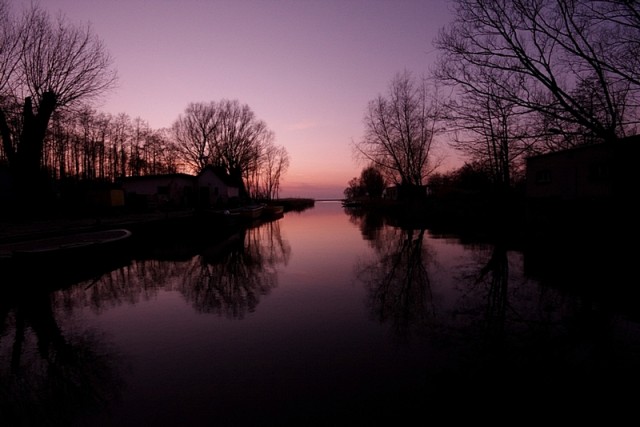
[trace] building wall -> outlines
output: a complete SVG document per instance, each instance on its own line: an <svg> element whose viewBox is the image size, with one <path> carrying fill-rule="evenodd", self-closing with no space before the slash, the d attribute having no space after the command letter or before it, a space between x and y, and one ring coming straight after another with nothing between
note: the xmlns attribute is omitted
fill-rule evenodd
<svg viewBox="0 0 640 427"><path fill-rule="evenodd" d="M147 207L184 207L188 206L192 203L194 188L195 177L184 174L163 175L129 178L122 183L122 188L126 194L130 204L141 205L147 205Z"/></svg>
<svg viewBox="0 0 640 427"><path fill-rule="evenodd" d="M582 147L533 157L527 160L527 217L531 223L540 224L558 229L575 227L581 224L624 224L635 223L635 219L639 213L636 201L640 176L637 171L637 164L640 153L640 138L635 136L625 139L608 143Z"/></svg>
<svg viewBox="0 0 640 427"><path fill-rule="evenodd" d="M214 205L225 204L232 198L238 197L238 188L229 186L211 169L205 169L197 178L197 183L200 195L208 194L208 201L201 200L201 204L212 206Z"/></svg>
<svg viewBox="0 0 640 427"><path fill-rule="evenodd" d="M527 197L532 198L549 197L569 200L583 198L600 198L612 196L616 166L616 160L612 150L605 144L583 147L529 158L527 162Z"/></svg>
<svg viewBox="0 0 640 427"><path fill-rule="evenodd" d="M122 182L122 188L127 196L127 204L133 207L143 207L147 208L162 207L172 207L176 208L193 207L209 208L213 206L226 204L229 200L238 196L239 192L238 188L229 186L219 176L216 172L210 169L205 169L200 175L196 176L184 174L176 174L134 177L129 177Z"/></svg>

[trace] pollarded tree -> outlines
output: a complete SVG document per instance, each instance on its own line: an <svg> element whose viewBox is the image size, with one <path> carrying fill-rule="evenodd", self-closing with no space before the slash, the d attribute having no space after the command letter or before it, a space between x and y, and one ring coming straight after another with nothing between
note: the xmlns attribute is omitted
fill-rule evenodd
<svg viewBox="0 0 640 427"><path fill-rule="evenodd" d="M370 102L364 119L365 135L355 146L356 155L378 168L388 181L403 185L418 186L423 185L425 179L438 165L434 152L435 144L435 137L438 132L440 115L439 104L435 91L429 89L426 79L416 82L410 73L405 71L394 78L391 83L386 97L381 95Z"/></svg>
<svg viewBox="0 0 640 427"><path fill-rule="evenodd" d="M0 20L0 31L5 39L0 61L0 126L3 150L18 185L18 194L24 194L25 190L42 187L42 182L36 179L42 176L41 170L44 142L52 114L58 109L73 106L79 103L87 103L114 87L116 80L116 73L112 66L112 60L101 40L96 37L89 26L78 26L70 24L62 14L54 19L45 11L35 4L25 10L21 18L14 20L7 12ZM21 105L20 120L11 120L16 105ZM5 1L0 0L0 11L8 9Z"/></svg>

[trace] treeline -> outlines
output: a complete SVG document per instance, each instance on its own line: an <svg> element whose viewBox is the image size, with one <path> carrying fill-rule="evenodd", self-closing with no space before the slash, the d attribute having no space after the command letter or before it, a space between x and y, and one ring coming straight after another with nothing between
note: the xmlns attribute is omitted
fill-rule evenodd
<svg viewBox="0 0 640 427"><path fill-rule="evenodd" d="M180 172L197 174L206 166L212 165L226 172L243 197L269 199L278 197L281 179L290 164L286 148L275 145L275 136L265 123L257 118L249 106L236 100L226 100L190 104L169 128L152 129L145 120L123 113L113 116L94 109L94 102L116 87L117 75L113 60L103 43L92 31L91 27L72 24L61 13L54 18L35 2L21 11L13 11L9 0L0 0L0 191L0 197L6 209L15 209L19 215L38 211L60 197L65 188L114 183L122 177Z"/></svg>
<svg viewBox="0 0 640 427"><path fill-rule="evenodd" d="M72 114L59 113L53 116L50 128L45 139L42 161L45 169L50 177L56 180L96 180L106 182L113 182L120 177L183 172L189 172L180 158L180 151L166 129L155 130L150 127L148 123L140 118L133 119L128 115L123 113L116 115L107 114L86 107L83 111Z"/></svg>
<svg viewBox="0 0 640 427"><path fill-rule="evenodd" d="M353 145L366 168L377 168L387 184L408 187L422 187L432 182L442 187L444 181L455 182L461 175L468 181L470 171L482 173L496 192L507 195L522 182L527 158L533 155L596 143L615 143L621 139L637 134L640 121L640 3L633 1L603 0L451 0L450 5L454 19L441 29L433 44L439 55L432 68L419 79L409 71L398 73L389 85L387 92L370 101L364 115L365 135ZM467 161L466 169L447 177L436 173L443 162L442 149L445 142ZM362 190L366 183L362 178L354 178L345 192L347 196Z"/></svg>

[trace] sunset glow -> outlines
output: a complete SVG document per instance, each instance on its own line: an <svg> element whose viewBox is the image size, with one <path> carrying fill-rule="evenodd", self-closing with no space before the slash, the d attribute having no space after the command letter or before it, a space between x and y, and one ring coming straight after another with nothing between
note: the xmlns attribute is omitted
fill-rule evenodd
<svg viewBox="0 0 640 427"><path fill-rule="evenodd" d="M61 12L73 23L90 25L112 55L119 77L118 89L106 96L98 109L115 115L121 113L144 120L154 129L170 127L189 103L236 99L250 107L276 134L276 144L286 147L292 164L282 183L281 197L340 198L349 180L359 174L363 167L352 156L351 143L361 138L363 130L362 120L368 101L384 92L395 74L406 69L418 75L426 73L437 55L431 43L438 31L449 19L446 0L374 1L282 1L160 0L151 2L142 0L47 0L39 3L54 15ZM32 0L17 0L16 11L29 5Z"/></svg>

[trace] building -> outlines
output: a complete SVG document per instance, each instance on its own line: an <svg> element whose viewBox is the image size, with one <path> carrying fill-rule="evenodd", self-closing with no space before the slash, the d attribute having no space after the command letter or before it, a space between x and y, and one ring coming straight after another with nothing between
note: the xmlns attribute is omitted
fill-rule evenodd
<svg viewBox="0 0 640 427"><path fill-rule="evenodd" d="M415 201L424 200L428 194L426 185L394 185L386 187L383 191L382 196L384 199L396 201Z"/></svg>
<svg viewBox="0 0 640 427"><path fill-rule="evenodd" d="M640 176L635 169L640 153L640 136L634 136L612 142L583 146L531 157L527 159L526 172L526 190L528 214L534 217L543 217L569 215L579 218L585 215L596 219L598 215L614 215L629 206L635 206L635 202Z"/></svg>
<svg viewBox="0 0 640 427"><path fill-rule="evenodd" d="M140 209L153 209L157 208L168 209L201 208L207 208L219 206L225 206L239 197L239 188L231 183L228 176L218 168L206 167L196 176L188 174L180 173L141 176L137 177L126 177L121 182L122 189L124 190L127 206Z"/></svg>

